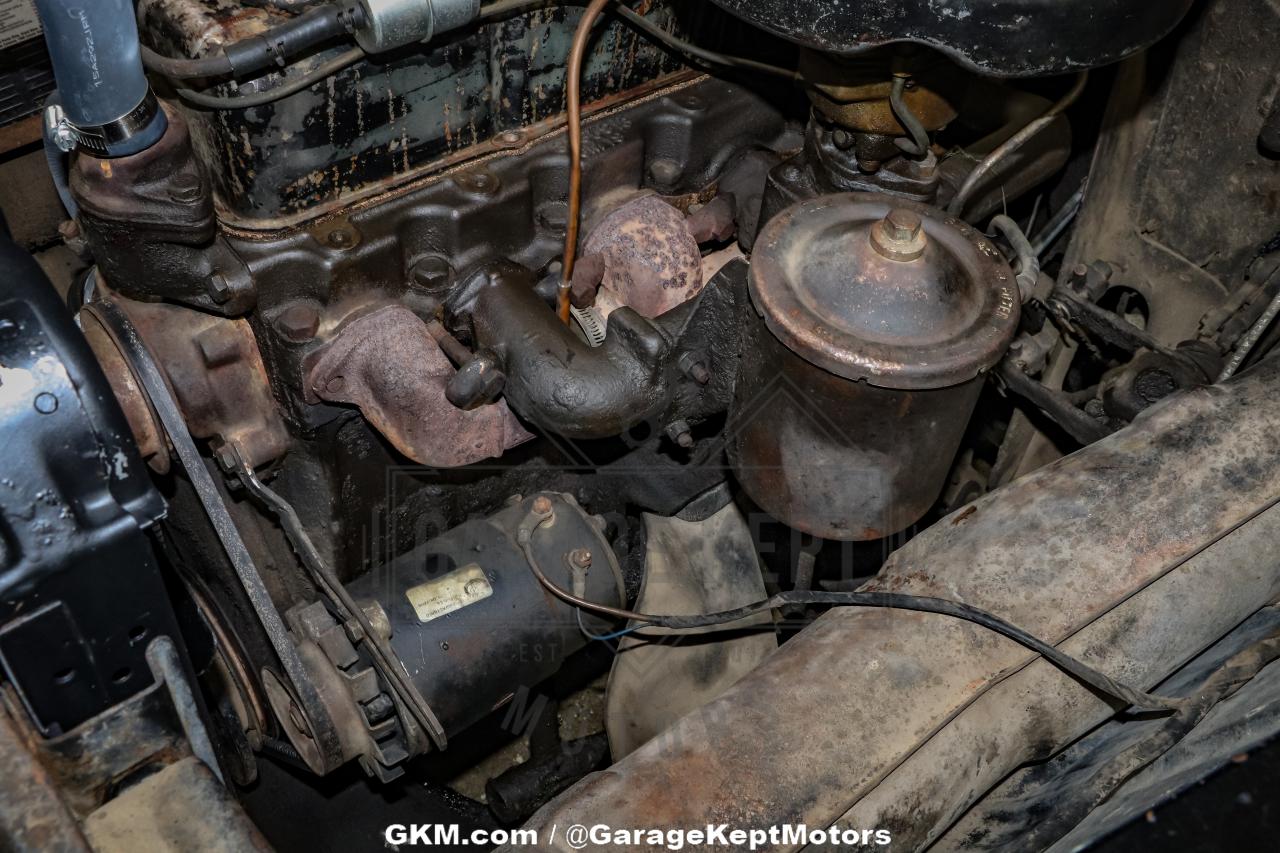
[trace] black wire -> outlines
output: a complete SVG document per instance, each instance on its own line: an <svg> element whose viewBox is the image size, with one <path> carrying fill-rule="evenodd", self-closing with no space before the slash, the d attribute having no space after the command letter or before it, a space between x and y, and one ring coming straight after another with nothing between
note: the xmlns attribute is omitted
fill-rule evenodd
<svg viewBox="0 0 1280 853"><path fill-rule="evenodd" d="M708 614L680 615L661 615L640 613L596 604L576 596L552 582L541 569L532 550L532 533L551 517L532 512L518 531L517 540L529 566L540 583L550 592L573 606L605 615L629 619L650 626L678 630L719 626L736 622L757 614L790 605L830 605L887 608L941 614L971 622L1008 638L1036 652L1061 669L1103 693L1120 700L1139 711L1178 711L1186 700L1148 694L1116 680L997 616L974 606L944 599L898 593L870 592L790 591L739 608Z"/></svg>
<svg viewBox="0 0 1280 853"><path fill-rule="evenodd" d="M140 45L141 58L145 68L172 79L184 79L225 76L232 73L231 61L224 52L194 59L188 58L163 56L146 45Z"/></svg>
<svg viewBox="0 0 1280 853"><path fill-rule="evenodd" d="M366 52L357 47L343 52L312 70L294 77L286 77L286 82L276 87L252 94L223 96L176 86L177 95L195 105L211 109L244 109L266 105L310 87L364 58Z"/></svg>
<svg viewBox="0 0 1280 853"><path fill-rule="evenodd" d="M244 109L266 105L310 87L362 59L366 54L359 48L352 48L318 66L313 70L291 78L287 77L285 83L277 87L246 95L213 95L207 91L178 86L174 90L182 99L194 105L219 110ZM612 9L622 18L653 39L686 56L727 67L770 74L796 82L801 79L797 72L747 58L726 55L696 46L665 31L643 16L618 2ZM143 46L143 60L148 68L175 79L225 75L231 71L224 54L193 60L173 59L161 56ZM507 4L497 3L481 8L479 19L483 20L504 13L546 4L547 0L520 1Z"/></svg>
<svg viewBox="0 0 1280 853"><path fill-rule="evenodd" d="M679 52L708 63L717 64L732 68L755 71L772 75L798 83L802 78L796 71L746 58L724 54L699 47L663 30L647 18L619 2L611 8L614 12L645 34Z"/></svg>

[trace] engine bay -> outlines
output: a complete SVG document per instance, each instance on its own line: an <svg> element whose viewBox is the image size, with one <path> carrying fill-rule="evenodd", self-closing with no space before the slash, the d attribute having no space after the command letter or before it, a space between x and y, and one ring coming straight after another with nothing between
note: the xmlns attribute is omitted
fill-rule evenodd
<svg viewBox="0 0 1280 853"><path fill-rule="evenodd" d="M0 514L0 737L13 760L0 826L13 849L297 849L432 844L450 849L674 849L666 832L722 824L745 833L705 848L1079 849L1147 808L1164 778L1203 775L1280 728L1275 713L1235 739L1193 751L1203 719L1275 697L1280 476L1279 336L1280 11L1264 0L787 1L267 0L35 0L57 89L40 111L42 179L56 190L65 275L47 275L19 242L12 197L0 260L0 431L7 445ZM405 827L454 826L433 842ZM827 834L767 834L783 824Z"/></svg>

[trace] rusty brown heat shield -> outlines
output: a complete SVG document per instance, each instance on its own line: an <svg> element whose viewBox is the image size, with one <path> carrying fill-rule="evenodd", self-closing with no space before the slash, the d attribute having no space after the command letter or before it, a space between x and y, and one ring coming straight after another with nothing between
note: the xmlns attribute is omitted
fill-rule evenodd
<svg viewBox="0 0 1280 853"><path fill-rule="evenodd" d="M309 368L305 387L317 399L356 405L370 422L399 452L421 464L444 468L461 466L500 455L505 450L532 438L501 400L469 410L458 409L446 398L445 387L455 371L426 326L412 311L400 305L388 305L346 323Z"/></svg>
<svg viewBox="0 0 1280 853"><path fill-rule="evenodd" d="M782 823L890 829L895 850L921 849L939 838L972 804L1021 764L1045 758L1121 710L1021 646L972 624L939 615L838 607L825 614L718 699L691 714L606 771L589 776L536 814L529 825L547 827L604 823L616 828L705 827L708 822L763 828ZM1197 389L1146 412L1131 427L992 493L940 522L899 550L867 588L949 598L986 608L1115 677L1148 689L1280 594L1280 512L1274 507L1280 495L1280 361L1272 360L1226 386Z"/></svg>

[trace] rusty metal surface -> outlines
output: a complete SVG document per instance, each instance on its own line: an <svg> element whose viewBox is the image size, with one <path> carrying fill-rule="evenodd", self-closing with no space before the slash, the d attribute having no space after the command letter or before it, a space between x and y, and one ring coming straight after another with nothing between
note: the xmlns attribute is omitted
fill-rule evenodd
<svg viewBox="0 0 1280 853"><path fill-rule="evenodd" d="M922 848L995 783L1021 763L1048 755L1118 710L1011 641L946 617L884 610L836 609L823 616L728 692L609 770L588 778L535 816L535 825L606 822L615 827L695 826L725 820L743 828L790 822L890 827L905 850ZM1150 687L1200 652L1280 592L1280 568L1272 546L1280 530L1280 447L1273 438L1280 429L1280 364L1272 360L1226 386L1190 391L1143 413L1134 425L987 496L936 525L894 555L872 587L955 599L986 608L1123 680Z"/></svg>
<svg viewBox="0 0 1280 853"><path fill-rule="evenodd" d="M23 741L21 733L5 710L0 709L0 776L3 795L0 799L0 847L6 850L35 850L68 853L90 849L72 815L59 795L56 783Z"/></svg>
<svg viewBox="0 0 1280 853"><path fill-rule="evenodd" d="M187 758L170 765L129 788L85 820L85 833L97 853L131 853L142 850L170 853L197 850L221 853L241 853L245 851L268 851L272 849L245 813L233 794L215 779L208 769L195 758Z"/></svg>
<svg viewBox="0 0 1280 853"><path fill-rule="evenodd" d="M928 131L937 131L956 119L957 107L970 77L939 54L923 52L908 54L886 50L872 52L859 58L841 57L820 51L802 50L800 54L800 71L806 82L810 99L817 111L831 121L856 132L904 137L908 132L895 117L889 99L895 70L911 74L911 84L902 96L906 105Z"/></svg>
<svg viewBox="0 0 1280 853"><path fill-rule="evenodd" d="M584 259L595 256L603 259L604 269L595 305L606 317L616 308L626 306L649 318L657 317L695 296L703 285L700 251L683 214L676 208L653 195L647 195L626 203L606 215L592 230L585 242L582 252Z"/></svg>
<svg viewBox="0 0 1280 853"><path fill-rule="evenodd" d="M84 335L100 365L125 416L142 458L159 474L168 473L170 460L167 443L145 396L122 354L107 331L90 311L79 315Z"/></svg>
<svg viewBox="0 0 1280 853"><path fill-rule="evenodd" d="M792 527L827 539L865 541L884 538L908 527L926 513L940 495L982 386L981 378L935 390L895 390L846 379L817 368L781 344L757 317L749 319L725 442L734 475L747 494L770 515Z"/></svg>
<svg viewBox="0 0 1280 853"><path fill-rule="evenodd" d="M777 640L768 614L759 614L738 624L742 634L713 643L682 639L666 629L650 629L621 639L609 679L605 720L614 761L632 752L683 716L710 702L777 649ZM644 581L634 608L641 612L674 614L718 612L766 598L764 581L749 527L738 506L731 502L709 517L698 521L644 514L646 541Z"/></svg>
<svg viewBox="0 0 1280 853"><path fill-rule="evenodd" d="M4 701L20 736L48 774L71 814L80 821L116 793L119 782L149 764L169 762L191 754L163 685L153 685L144 691L90 719L68 732L49 738L42 737L33 730L10 692L5 692Z"/></svg>
<svg viewBox="0 0 1280 853"><path fill-rule="evenodd" d="M348 322L318 355L306 374L305 387L317 399L356 405L370 422L404 455L424 465L446 468L457 467L500 455L503 451L532 438L502 401L464 411L452 405L446 397L445 387L455 371L426 326L414 313L401 305L389 305Z"/></svg>
<svg viewBox="0 0 1280 853"><path fill-rule="evenodd" d="M799 356L837 375L883 387L903 389L937 388L968 381L993 365L1005 351L1017 327L1020 301L1010 268L993 244L967 225L928 205L866 193L847 193L820 197L788 207L770 222L755 241L750 282L753 301L773 333ZM907 261L887 257L872 244L877 225L894 209L915 213L922 223L926 244L922 257Z"/></svg>
<svg viewBox="0 0 1280 853"><path fill-rule="evenodd" d="M979 376L998 360L1016 332L1020 305L1012 273L995 247L967 226L926 205L861 193L825 196L793 205L775 217L756 240L749 285L760 320L753 316L743 352L727 438L728 455L740 484L760 506L788 525L832 540L872 540L896 533L925 515L940 493L982 386Z"/></svg>
<svg viewBox="0 0 1280 853"><path fill-rule="evenodd" d="M118 304L123 307L163 372L193 436L202 439L217 438L237 444L255 467L282 457L289 449L289 437L273 396L254 334L247 320L223 318L169 304L147 303L118 299Z"/></svg>

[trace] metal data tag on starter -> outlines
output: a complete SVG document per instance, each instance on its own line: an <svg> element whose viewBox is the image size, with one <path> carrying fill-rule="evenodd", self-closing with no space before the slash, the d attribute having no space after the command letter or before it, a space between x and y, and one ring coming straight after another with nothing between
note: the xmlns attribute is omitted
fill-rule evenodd
<svg viewBox="0 0 1280 853"><path fill-rule="evenodd" d="M470 564L441 577L410 588L405 593L420 621L424 623L448 614L491 596L494 591L481 567L476 564Z"/></svg>

